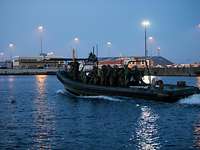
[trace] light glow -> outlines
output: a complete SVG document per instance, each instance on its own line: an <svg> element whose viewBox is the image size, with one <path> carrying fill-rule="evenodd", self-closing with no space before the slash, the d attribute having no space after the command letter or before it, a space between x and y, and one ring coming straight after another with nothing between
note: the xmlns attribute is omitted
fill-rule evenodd
<svg viewBox="0 0 200 150"><path fill-rule="evenodd" d="M107 42L107 46L110 47L112 46L112 43L111 42Z"/></svg>
<svg viewBox="0 0 200 150"><path fill-rule="evenodd" d="M154 39L151 35L148 39L151 41L154 40Z"/></svg>
<svg viewBox="0 0 200 150"><path fill-rule="evenodd" d="M37 27L39 28L37 28L39 32L43 32L44 31L44 27L41 25L39 26Z"/></svg>
<svg viewBox="0 0 200 150"><path fill-rule="evenodd" d="M144 20L142 23L142 26L146 27L150 26L150 22L148 20Z"/></svg>
<svg viewBox="0 0 200 150"><path fill-rule="evenodd" d="M13 43L9 43L9 48L14 48L14 44Z"/></svg>
<svg viewBox="0 0 200 150"><path fill-rule="evenodd" d="M50 56L54 55L54 52L51 52L47 53L48 56Z"/></svg>
<svg viewBox="0 0 200 150"><path fill-rule="evenodd" d="M75 43L76 42L79 42L79 38L75 37L77 38L74 38Z"/></svg>
<svg viewBox="0 0 200 150"><path fill-rule="evenodd" d="M157 47L157 50L160 51L162 49L159 47Z"/></svg>

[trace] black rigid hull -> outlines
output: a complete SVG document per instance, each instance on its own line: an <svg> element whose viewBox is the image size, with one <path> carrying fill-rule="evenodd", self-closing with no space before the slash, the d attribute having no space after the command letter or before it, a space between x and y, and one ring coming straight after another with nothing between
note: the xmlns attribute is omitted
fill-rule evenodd
<svg viewBox="0 0 200 150"><path fill-rule="evenodd" d="M174 85L166 85L165 84L164 89L154 88L144 88L143 86L139 87L112 87L103 86L97 85L85 84L81 82L72 80L66 76L66 72L61 71L57 72L57 77L61 82L64 86L66 90L76 95L85 95L96 96L100 95L113 96L121 96L146 99L161 101L170 102L174 102L182 98L187 97L191 95L200 93L200 91L197 87L189 86L178 88Z"/></svg>

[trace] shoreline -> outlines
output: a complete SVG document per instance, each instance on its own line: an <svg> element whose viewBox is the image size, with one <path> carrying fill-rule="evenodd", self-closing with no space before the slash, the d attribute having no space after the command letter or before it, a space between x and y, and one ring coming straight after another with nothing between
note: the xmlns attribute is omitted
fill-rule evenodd
<svg viewBox="0 0 200 150"><path fill-rule="evenodd" d="M60 69L0 69L0 76L3 75L56 75L56 72Z"/></svg>
<svg viewBox="0 0 200 150"><path fill-rule="evenodd" d="M49 69L0 69L0 76L5 75L56 75L56 72L60 69L58 68ZM152 76L181 76L192 77L196 77L200 76L200 74L195 74L196 70L189 70L188 72L188 69L186 70L177 69L173 68L172 69L170 68L165 69L161 68L160 69L156 68L151 68L151 72L150 70ZM147 72L145 72L145 75L147 75Z"/></svg>
<svg viewBox="0 0 200 150"><path fill-rule="evenodd" d="M200 68L198 67L193 67L189 68L150 68L150 71L151 75L158 76L182 76L195 77L200 76Z"/></svg>

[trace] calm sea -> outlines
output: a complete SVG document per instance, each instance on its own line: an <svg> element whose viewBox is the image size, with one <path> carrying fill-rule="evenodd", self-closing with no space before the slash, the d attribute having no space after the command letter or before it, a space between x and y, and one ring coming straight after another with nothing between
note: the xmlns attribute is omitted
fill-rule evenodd
<svg viewBox="0 0 200 150"><path fill-rule="evenodd" d="M58 81L55 76L49 76L40 75L36 76L0 76L0 149L57 149L82 150L107 149L111 150L120 149L152 149L200 149L200 95L196 95L172 104L166 103L125 98L107 97L102 96L96 97L75 97L64 91L63 87ZM186 80L189 85L200 86L200 77L196 78L192 77L163 77L164 83L174 83L178 80Z"/></svg>

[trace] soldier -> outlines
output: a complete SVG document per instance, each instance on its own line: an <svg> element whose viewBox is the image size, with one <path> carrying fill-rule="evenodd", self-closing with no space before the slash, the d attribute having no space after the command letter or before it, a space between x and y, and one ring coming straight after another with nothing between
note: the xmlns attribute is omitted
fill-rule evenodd
<svg viewBox="0 0 200 150"><path fill-rule="evenodd" d="M101 85L106 85L106 77L107 67L104 65L103 64L101 71L100 71Z"/></svg>
<svg viewBox="0 0 200 150"><path fill-rule="evenodd" d="M119 73L119 69L117 65L116 64L113 68L112 76L113 80L113 86L118 86Z"/></svg>
<svg viewBox="0 0 200 150"><path fill-rule="evenodd" d="M81 81L84 83L87 83L87 79L86 72L82 70L80 74Z"/></svg>
<svg viewBox="0 0 200 150"><path fill-rule="evenodd" d="M130 85L131 78L132 76L132 72L130 68L128 68L127 64L125 67L125 85L128 86Z"/></svg>
<svg viewBox="0 0 200 150"><path fill-rule="evenodd" d="M76 61L72 62L69 63L70 69L69 67L70 77L74 80L79 80L79 66L80 64Z"/></svg>
<svg viewBox="0 0 200 150"><path fill-rule="evenodd" d="M115 75L114 68L110 66L109 69L110 74L109 75L109 85L111 86L115 85L114 84L115 79L114 81Z"/></svg>
<svg viewBox="0 0 200 150"><path fill-rule="evenodd" d="M106 86L109 86L112 81L111 82L112 78L111 80L110 76L111 78L112 68L109 64L106 68Z"/></svg>
<svg viewBox="0 0 200 150"><path fill-rule="evenodd" d="M122 86L122 88L125 84L125 69L124 68L120 68L118 72L118 78L119 86Z"/></svg>
<svg viewBox="0 0 200 150"><path fill-rule="evenodd" d="M98 69L96 66L95 67L94 65L92 72L92 76L93 84L97 85L98 84L99 84Z"/></svg>
<svg viewBox="0 0 200 150"><path fill-rule="evenodd" d="M79 80L80 78L79 77L80 73L79 70L79 66L80 64L76 61L74 62L73 63L73 79L75 80Z"/></svg>

